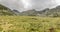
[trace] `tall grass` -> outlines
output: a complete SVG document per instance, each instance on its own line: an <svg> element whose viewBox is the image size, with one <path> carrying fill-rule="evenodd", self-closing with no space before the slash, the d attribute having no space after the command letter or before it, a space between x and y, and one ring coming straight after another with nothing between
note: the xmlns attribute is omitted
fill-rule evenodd
<svg viewBox="0 0 60 32"><path fill-rule="evenodd" d="M56 18L48 17L44 17L32 16L0 16L0 32L60 32L60 17L54 17Z"/></svg>

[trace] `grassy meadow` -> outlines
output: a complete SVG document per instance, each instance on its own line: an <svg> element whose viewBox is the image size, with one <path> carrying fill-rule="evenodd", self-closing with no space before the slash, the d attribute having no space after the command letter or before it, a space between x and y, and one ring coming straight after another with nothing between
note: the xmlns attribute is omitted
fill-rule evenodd
<svg viewBox="0 0 60 32"><path fill-rule="evenodd" d="M33 16L0 16L0 32L60 32L60 17L45 17Z"/></svg>

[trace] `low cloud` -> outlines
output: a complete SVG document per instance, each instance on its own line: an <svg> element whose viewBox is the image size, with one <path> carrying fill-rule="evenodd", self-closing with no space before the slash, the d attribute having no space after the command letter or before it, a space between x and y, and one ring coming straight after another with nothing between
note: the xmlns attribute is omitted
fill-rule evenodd
<svg viewBox="0 0 60 32"><path fill-rule="evenodd" d="M12 9L15 9L21 11L31 9L35 9L40 10L45 8L49 8L53 7L57 5L56 1L52 0L0 0L0 3Z"/></svg>

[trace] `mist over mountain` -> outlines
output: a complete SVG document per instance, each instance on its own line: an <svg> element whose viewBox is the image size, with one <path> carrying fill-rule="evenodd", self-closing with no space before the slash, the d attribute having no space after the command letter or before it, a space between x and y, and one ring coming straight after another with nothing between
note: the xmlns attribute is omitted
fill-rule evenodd
<svg viewBox="0 0 60 32"><path fill-rule="evenodd" d="M19 11L25 11L31 9L41 10L46 8L50 8L54 7L58 5L58 4L59 3L54 0L0 0L0 3L3 4L3 5L8 7L13 10L14 9L18 10Z"/></svg>

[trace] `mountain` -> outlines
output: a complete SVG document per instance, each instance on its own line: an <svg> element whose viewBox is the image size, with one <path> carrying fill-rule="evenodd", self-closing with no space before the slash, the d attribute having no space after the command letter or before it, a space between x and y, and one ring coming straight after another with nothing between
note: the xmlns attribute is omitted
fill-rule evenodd
<svg viewBox="0 0 60 32"><path fill-rule="evenodd" d="M12 10L7 7L3 6L5 5L0 4L0 15L15 15L15 14Z"/></svg>
<svg viewBox="0 0 60 32"><path fill-rule="evenodd" d="M22 11L20 15L29 16L51 16L56 17L60 17L60 6L58 6L56 7L51 9L47 8L41 11L36 11L35 9L29 10L23 12Z"/></svg>
<svg viewBox="0 0 60 32"><path fill-rule="evenodd" d="M34 9L29 10L21 12L19 12L19 11L14 9L14 10L9 9L9 8L4 6L0 4L0 15L14 15L27 16L46 16L50 17L48 16L53 17L60 17L60 6L58 6L54 8L51 9L47 8L43 10L39 11L37 11Z"/></svg>
<svg viewBox="0 0 60 32"><path fill-rule="evenodd" d="M20 13L19 11L14 9L13 12L17 15L21 14Z"/></svg>
<svg viewBox="0 0 60 32"><path fill-rule="evenodd" d="M21 15L30 16L36 16L37 12L35 9L31 9L33 10L28 10L21 13Z"/></svg>
<svg viewBox="0 0 60 32"><path fill-rule="evenodd" d="M58 7L52 9L46 10L45 10L44 14L47 16L59 17L60 17L60 6L56 6Z"/></svg>

